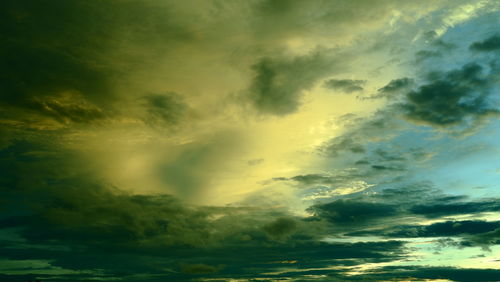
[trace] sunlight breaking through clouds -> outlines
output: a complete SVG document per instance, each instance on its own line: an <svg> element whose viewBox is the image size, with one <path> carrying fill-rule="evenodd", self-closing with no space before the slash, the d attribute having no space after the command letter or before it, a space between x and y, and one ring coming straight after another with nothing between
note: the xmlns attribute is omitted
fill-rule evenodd
<svg viewBox="0 0 500 282"><path fill-rule="evenodd" d="M500 5L499 1L445 0L400 1L396 0L237 0L233 1L109 0L5 0L0 2L1 40L0 95L0 281L465 281L496 281L500 276L499 247L500 239L499 145L500 135Z"/></svg>

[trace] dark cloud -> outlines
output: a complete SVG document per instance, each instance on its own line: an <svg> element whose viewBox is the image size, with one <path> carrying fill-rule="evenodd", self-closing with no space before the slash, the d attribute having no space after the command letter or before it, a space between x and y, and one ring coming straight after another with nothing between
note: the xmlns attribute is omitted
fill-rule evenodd
<svg viewBox="0 0 500 282"><path fill-rule="evenodd" d="M393 167L386 166L382 165L372 165L371 167L376 170L383 170L396 171L400 171L404 170L403 168Z"/></svg>
<svg viewBox="0 0 500 282"><path fill-rule="evenodd" d="M182 265L182 272L188 274L208 274L218 272L219 268L214 266L203 264L190 264L186 265Z"/></svg>
<svg viewBox="0 0 500 282"><path fill-rule="evenodd" d="M155 258L156 250L167 249L171 246L200 246L209 244L211 229L208 218L212 211L195 209L185 205L173 197L166 195L146 196L128 194L89 176L89 169L71 152L50 146L25 142L16 142L0 152L0 162L1 172L0 193L3 199L0 231L16 229L16 233L22 240L9 240L9 236L0 238L0 247L3 257L13 260L50 260L50 265L56 268L70 270L87 270L90 274L81 278L77 274L56 277L63 281L75 281L108 276L113 277L131 275L137 272L153 273L164 273L164 268L172 264L172 258ZM97 269L105 269L99 274L91 275ZM38 273L34 268L27 273ZM118 249L121 254L116 256Z"/></svg>
<svg viewBox="0 0 500 282"><path fill-rule="evenodd" d="M312 206L308 210L314 213L316 217L324 218L336 224L360 224L380 218L390 217L396 215L398 211L398 207L390 204L351 200L345 199L347 200L339 200L326 204Z"/></svg>
<svg viewBox="0 0 500 282"><path fill-rule="evenodd" d="M444 41L442 39L438 39L434 41L433 40L432 45L433 45L445 51L450 51L456 48L457 48L457 46L456 44Z"/></svg>
<svg viewBox="0 0 500 282"><path fill-rule="evenodd" d="M482 41L478 42L475 42L469 46L470 49L476 51L486 52L491 51L500 50L500 36L498 35L494 35Z"/></svg>
<svg viewBox="0 0 500 282"><path fill-rule="evenodd" d="M93 37L79 22L75 14L82 4L77 1L69 3L58 1L43 4L36 1L26 1L22 3L15 1L2 1L2 18L4 23L1 35L5 44L1 51L4 58L0 67L0 72L5 79L0 90L3 103L40 110L55 115L72 110L51 101L45 102L46 97L61 94L66 91L74 91L92 97L109 96L109 86L106 79L109 75L105 68L97 67L81 55L83 47L92 44L84 40ZM78 27L82 31L79 36L70 35L70 29ZM73 113L69 116L74 116L79 110L73 108ZM42 100L38 103L35 99ZM75 29L72 33L78 33Z"/></svg>
<svg viewBox="0 0 500 282"><path fill-rule="evenodd" d="M183 28L163 19L169 11L164 5L151 2L109 1L102 3L77 0L68 2L60 0L44 3L30 0L21 2L8 0L0 4L0 16L2 24L0 35L3 43L0 54L4 59L0 64L0 75L2 79L0 94L2 107L18 109L8 118L14 118L31 113L49 117L63 123L78 122L90 122L115 113L114 103L118 99L117 86L130 70L128 64L132 64L138 55L131 52L134 47L147 46L150 52L156 52L157 46L182 41L189 37ZM125 58L122 47L124 43L130 44Z"/></svg>
<svg viewBox="0 0 500 282"><path fill-rule="evenodd" d="M2 169L0 187L0 193L5 196L4 206L13 209L13 213L2 221L2 225L13 227L26 225L23 235L31 241L41 243L55 240L84 243L90 245L111 247L141 241L144 245L161 243L161 245L200 245L211 244L208 218L213 211L193 209L171 196L167 195L148 196L142 195L130 195L96 179L89 177L90 168L83 166L81 161L74 152L53 148L45 145L22 142L17 142L0 152L0 165ZM220 210L213 213L224 212Z"/></svg>
<svg viewBox="0 0 500 282"><path fill-rule="evenodd" d="M421 62L425 60L442 56L442 53L438 51L425 50L421 50L414 54L417 62Z"/></svg>
<svg viewBox="0 0 500 282"><path fill-rule="evenodd" d="M467 197L443 195L428 185L422 184L384 190L374 194L363 194L312 206L309 210L315 215L307 219L300 219L282 212L246 208L216 207L192 207L169 195L130 195L90 177L76 157L67 151L47 145L24 142L16 142L0 151L2 215L0 230L15 230L22 240L0 238L0 247L3 257L13 260L37 259L49 261L54 268L84 271L89 273L54 275L53 281L80 281L120 277L128 281L181 281L199 277L223 278L228 277L250 278L255 277L274 279L291 275L311 274L310 268L324 268L334 265L356 266L366 263L389 262L406 258L408 254L404 242L395 241L350 243L327 243L316 240L325 236L355 230L365 230L421 215L422 205L428 214L450 214L438 206L462 203L475 203L478 207L482 201L467 201ZM498 241L498 233L494 225L472 221L463 221L431 225L417 230L421 236L455 235L464 241L460 246L488 246ZM322 174L297 175L291 180L310 184L333 182L339 180ZM456 208L464 214L485 211L494 211L492 201L483 201L483 208ZM288 262L298 271L292 274L262 274L284 269ZM386 150L380 150L375 154L381 159L391 160L397 157ZM406 231L401 237L410 236L410 230L393 228L377 235ZM335 275L341 281L346 281L339 270ZM47 281L49 277L42 274L36 276ZM320 224L324 229L315 229ZM27 276L8 277L14 279ZM140 272L141 278L135 277Z"/></svg>
<svg viewBox="0 0 500 282"><path fill-rule="evenodd" d="M374 269L363 275L347 275L346 271L363 268L366 263L398 262L414 258L407 242L388 239L399 237L443 236L456 237L456 247L479 246L486 248L499 242L498 222L443 220L444 216L474 216L484 212L499 212L498 199L477 199L443 194L424 184L400 186L384 179L405 173L408 163L416 163L423 153L399 140L382 145L400 129L392 111L364 119L345 118L348 134L326 142L322 148L331 161L350 165L356 162L365 166L343 168L274 179L293 183L302 188L291 192L304 193L312 186L323 186L329 193L357 181L362 184L359 192L320 199L308 210L313 216L297 217L281 205L263 208L231 205L215 207L190 205L173 195L160 193L147 195L128 193L102 177L116 168L104 172L82 156L95 147L102 155L92 157L108 162L109 139L125 139L114 131L123 125L135 135L137 120L155 126L179 126L191 112L182 85L186 81L197 81L191 90L207 97L239 82L205 85L211 77L199 77L200 65L221 64L214 76L224 73L227 62L215 50L226 39L222 53L235 52L240 68L247 69L252 63L250 84L244 95L261 114L284 115L298 111L304 92L346 67L348 58L332 49L291 56L283 48L296 40L306 42L312 37L338 39L339 44L348 44L358 25L363 32L394 16L393 12L423 5L393 1L285 1L236 2L227 6L219 1L182 4L152 0L141 1L113 0L100 3L85 0L23 1L6 0L0 3L1 77L0 98L0 281L102 281L117 280L130 281L261 280L305 280L322 277L329 281L447 278L466 281L469 277L491 278L497 271L400 266ZM459 70L429 76L426 83L406 96L407 102L399 107L410 120L452 125L494 112L488 103L486 93L494 78L485 65L468 65ZM186 136L161 135L165 139L182 145L167 145L168 157L159 154L152 157L162 163L145 169L173 193L185 199L198 198L217 175L215 167L224 161L227 149L235 147L228 135L196 141L197 133L185 130ZM335 241L336 236L359 230L358 236L367 236L375 227L386 241L362 242ZM329 80L325 86L347 92L362 91L364 80ZM30 129L23 124L42 120L75 127L53 130ZM392 81L378 92L396 93L411 85L402 79ZM93 126L102 121L117 122L102 138ZM488 48L487 40L470 45L473 50ZM141 164L144 151L138 150L119 158L125 160L137 153ZM429 218L444 221L423 226L418 223ZM139 139L154 139L148 132L139 132ZM264 159L253 159L247 165L257 166ZM119 140L136 147L135 140ZM137 187L142 192L151 187Z"/></svg>
<svg viewBox="0 0 500 282"><path fill-rule="evenodd" d="M412 121L419 122L439 127L443 127L466 124L476 122L485 117L498 114L498 110L491 105L488 99L490 92L491 82L492 76L487 74L485 69L479 64L472 63L464 66L460 69L451 71L444 73L434 73L430 75L430 82L421 86L416 90L409 92L406 96L407 102L400 105L405 116Z"/></svg>
<svg viewBox="0 0 500 282"><path fill-rule="evenodd" d="M378 89L378 92L384 94L392 94L405 89L410 86L413 82L413 80L409 78L405 77L403 78L395 79L390 81L388 84L383 87Z"/></svg>
<svg viewBox="0 0 500 282"><path fill-rule="evenodd" d="M386 229L356 232L349 233L352 236L364 236L368 235L383 236L393 238L402 238L409 237L407 238L420 237L451 237L449 236L467 237L466 235L474 234L477 236L485 236L496 229L500 228L500 222L496 221L491 222L478 220L465 220L463 221L448 221L435 223L428 225L410 225L394 226Z"/></svg>
<svg viewBox="0 0 500 282"><path fill-rule="evenodd" d="M346 93L350 93L358 91L362 91L363 89L362 84L363 86L366 82L365 80L361 80L341 79L329 79L331 80L327 80L324 84L324 87L334 90L339 90Z"/></svg>
<svg viewBox="0 0 500 282"><path fill-rule="evenodd" d="M278 218L272 222L267 224L263 226L263 230L272 238L282 239L290 235L297 230L297 221L292 218L281 217L283 218Z"/></svg>
<svg viewBox="0 0 500 282"><path fill-rule="evenodd" d="M415 3L386 0L376 2L363 0L356 3L344 0L338 0L334 2L322 0L314 1L278 0L264 0L262 1L256 1L252 8L252 21L255 36L262 41L276 41L281 42L291 38L322 38L329 37L348 38L352 36L354 31L361 30L366 31L380 26L392 16L390 11L396 8L403 9L407 11L413 11L419 8Z"/></svg>
<svg viewBox="0 0 500 282"><path fill-rule="evenodd" d="M427 41L430 41L436 39L438 36L436 32L437 31L431 30L426 32L423 34L423 38Z"/></svg>
<svg viewBox="0 0 500 282"><path fill-rule="evenodd" d="M346 152L348 153L361 154L365 155L371 150L372 144L378 143L382 140L391 139L400 127L399 121L391 117L388 112L380 111L367 118L359 118L355 116L349 116L341 118L338 123L343 125L346 130L344 134L327 141L318 148L320 152L328 156L336 157Z"/></svg>
<svg viewBox="0 0 500 282"><path fill-rule="evenodd" d="M493 230L483 233L476 234L469 236L465 236L464 240L462 241L462 245L467 246L479 246L487 250L489 250L490 245L500 245L500 227L498 227L494 230Z"/></svg>
<svg viewBox="0 0 500 282"><path fill-rule="evenodd" d="M385 201L394 203L398 203L398 205L408 207L407 203L411 203L415 204L423 201L428 203L438 199L446 201L459 200L468 198L464 196L459 196L453 197L444 195L430 183L423 181L425 182L420 182L402 185L391 188L385 189L374 195L371 195L370 198L372 198L376 201Z"/></svg>
<svg viewBox="0 0 500 282"><path fill-rule="evenodd" d="M493 212L500 211L500 204L497 200L493 199L489 200L464 202L465 201L458 201L445 197L437 198L433 203L421 204L416 205L410 208L410 211L415 214L422 215L428 218L436 218L444 216L453 215L466 214L486 212Z"/></svg>
<svg viewBox="0 0 500 282"><path fill-rule="evenodd" d="M495 230L496 228L500 228L500 222L474 221L469 220L467 221L450 221L435 223L425 226L401 227L402 230L398 232L398 231L388 234L390 236L413 236L412 231L408 232L407 229L415 229L418 237L431 237L450 236L454 236L466 234L475 234L489 232Z"/></svg>
<svg viewBox="0 0 500 282"><path fill-rule="evenodd" d="M151 124L164 123L170 125L174 125L180 122L181 118L185 115L188 109L187 105L183 102L181 96L175 93L169 92L171 93L159 94L150 94L143 97L144 102L144 106L146 109L148 115L145 119L146 122Z"/></svg>
<svg viewBox="0 0 500 282"><path fill-rule="evenodd" d="M305 175L298 175L291 178L289 179L299 182L303 184L331 184L335 182L335 177L318 174L309 174Z"/></svg>
<svg viewBox="0 0 500 282"><path fill-rule="evenodd" d="M328 142L329 143L320 150L323 152L331 156L336 156L342 152L349 152L359 154L366 152L362 139L354 135L352 136L347 134L335 138Z"/></svg>
<svg viewBox="0 0 500 282"><path fill-rule="evenodd" d="M359 172L352 172L340 171L336 173L324 174L311 174L299 175L287 178L288 177L277 177L272 180L279 181L293 181L301 185L300 187L304 188L310 185L329 185L327 186L333 185L340 186L360 177L363 174Z"/></svg>
<svg viewBox="0 0 500 282"><path fill-rule="evenodd" d="M447 216L476 215L485 212L498 212L500 208L496 199L469 200L466 196L454 196L443 194L438 190L422 183L398 188L385 189L376 193L362 193L354 194L326 203L314 205L308 209L314 216L315 220L326 220L337 226L334 232L350 236L383 236L390 238L437 237L458 237L462 243L453 246L457 247L478 246L486 247L498 242L498 232L500 225L499 221L465 220L460 221L447 219L440 222L427 225L419 224L425 218L439 219ZM401 222L407 222L407 225L401 225Z"/></svg>
<svg viewBox="0 0 500 282"><path fill-rule="evenodd" d="M371 197L372 200L397 204L402 208L401 214L406 214L422 216L426 218L438 218L446 216L459 215L476 214L486 212L495 212L500 210L500 206L496 198L491 199L487 198L472 200L463 195L449 195L445 194L433 187L423 184L408 186L404 187L384 190L380 193Z"/></svg>
<svg viewBox="0 0 500 282"><path fill-rule="evenodd" d="M299 269L328 266L337 263L354 265L369 262L384 262L401 259L407 255L403 242L326 243L316 240L326 232L317 226L323 226L321 220L304 220L274 209L267 210L238 207L195 207L188 205L169 195L131 195L90 176L89 170L69 151L44 144L23 141L14 143L0 151L2 215L0 219L0 246L2 257L13 261L34 260L49 261L47 266L70 273L47 275L31 267L29 271L41 280L68 281L96 280L117 277L129 281L181 281L197 277L235 277L248 278L283 268L283 261L297 261ZM342 218L349 212L349 207L342 207L340 220L346 222L353 219ZM357 212L354 220L366 220L374 217ZM8 279L23 279L28 276L16 275ZM372 213L375 209L369 205L364 212ZM334 217L328 207L321 210ZM15 230L4 234L4 230Z"/></svg>
<svg viewBox="0 0 500 282"><path fill-rule="evenodd" d="M254 76L248 92L248 97L258 111L265 114L282 115L290 114L298 110L301 103L302 91L309 89L313 86L316 81L331 73L337 66L335 61L322 52L315 52L308 55L291 58L262 58L257 63L252 66Z"/></svg>
<svg viewBox="0 0 500 282"><path fill-rule="evenodd" d="M387 151L386 149L379 148L373 151L379 157L381 161L389 162L390 161L403 161L407 160L404 155L400 154L401 153L391 152Z"/></svg>
<svg viewBox="0 0 500 282"><path fill-rule="evenodd" d="M386 281L389 279L403 279L407 280L424 279L445 279L460 282L464 282L497 281L500 274L500 271L496 269L480 269L466 268L444 267L412 266L386 266L372 271L369 274L357 275L351 278L355 281L357 280L366 281Z"/></svg>
<svg viewBox="0 0 500 282"><path fill-rule="evenodd" d="M89 123L103 118L107 115L101 109L87 101L80 95L67 93L66 93L59 96L47 97L43 99L35 98L27 104L31 109L37 111L50 117L61 123L67 124L72 122L77 123Z"/></svg>
<svg viewBox="0 0 500 282"><path fill-rule="evenodd" d="M370 182L376 182L383 178L394 177L405 174L409 168L424 162L432 156L432 153L428 152L415 144L392 141L399 136L405 134L403 125L400 125L402 121L391 118L388 112L379 112L374 115L366 118L359 119L354 118L343 122L346 130L344 134L327 141L318 148L319 153L331 158L342 162L344 166L349 165L350 169L337 169L328 176L330 178L337 176L339 173L344 174L349 170L351 176L351 180L362 180Z"/></svg>

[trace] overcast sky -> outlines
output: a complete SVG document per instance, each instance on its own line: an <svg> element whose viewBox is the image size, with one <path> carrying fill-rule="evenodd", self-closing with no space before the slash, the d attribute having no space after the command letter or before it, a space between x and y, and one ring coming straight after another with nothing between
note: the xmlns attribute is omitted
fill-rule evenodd
<svg viewBox="0 0 500 282"><path fill-rule="evenodd" d="M178 1L154 0L1 0L0 9L0 281L380 281L495 281L500 278L500 120L500 1L490 0L303 0L200 0Z"/></svg>

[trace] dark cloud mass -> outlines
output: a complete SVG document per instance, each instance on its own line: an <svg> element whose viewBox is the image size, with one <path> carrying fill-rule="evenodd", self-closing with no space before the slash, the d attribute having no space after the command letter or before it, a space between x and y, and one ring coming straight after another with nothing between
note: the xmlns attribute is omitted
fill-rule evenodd
<svg viewBox="0 0 500 282"><path fill-rule="evenodd" d="M403 187L395 189L387 189L378 194L353 196L331 202L310 207L309 211L313 213L316 220L324 219L337 226L337 232L345 232L350 236L384 236L390 238L445 237L456 237L462 239L465 246L481 245L493 245L498 243L498 230L500 226L498 221L467 220L446 221L434 223L427 225L393 225L398 222L420 222L422 218L441 219L446 216L478 215L482 213L499 212L498 199L490 199L472 200L462 196L451 196L439 193L439 191L421 184L413 187Z"/></svg>
<svg viewBox="0 0 500 282"><path fill-rule="evenodd" d="M496 221L492 222L475 220L468 220L464 221L448 221L435 223L428 225L409 225L395 226L380 230L350 232L350 235L364 236L369 235L380 235L391 238L398 238L437 237L461 237L470 238L464 235L473 234L482 234L479 236L483 236L500 228L500 222Z"/></svg>
<svg viewBox="0 0 500 282"><path fill-rule="evenodd" d="M397 213L397 207L390 204L359 201L351 200L338 200L333 202L326 204L311 207L310 209L316 216L327 219L333 223L342 224L357 224L369 221L373 223L374 220L378 218L391 217Z"/></svg>
<svg viewBox="0 0 500 282"><path fill-rule="evenodd" d="M383 94L389 94L396 93L399 91L403 90L409 86L413 83L413 80L409 78L404 77L404 78L395 79L390 81L388 84L383 87L378 89L378 93L379 92Z"/></svg>
<svg viewBox="0 0 500 282"><path fill-rule="evenodd" d="M360 138L355 136L349 136L348 134L338 137L337 137L330 141L328 145L323 149L327 154L336 156L340 152L345 151L353 153L364 153L366 150L361 142Z"/></svg>
<svg viewBox="0 0 500 282"><path fill-rule="evenodd" d="M0 92L4 106L11 106L20 107L52 116L57 119L84 120L96 116L97 110L87 109L80 105L66 104L56 97L67 92L73 92L82 96L83 102L88 98L95 100L100 96L109 96L110 90L107 79L110 73L105 67L98 67L85 57L85 48L89 43L82 38L93 36L87 33L81 33L79 37L70 35L72 26L76 26L80 29L77 18L72 18L80 3L55 1L47 5L34 1L3 1L1 10L3 22L1 36L5 43L1 50L3 59L0 68L3 80Z"/></svg>
<svg viewBox="0 0 500 282"><path fill-rule="evenodd" d="M311 88L315 82L333 71L338 67L336 61L323 51L318 51L307 55L289 58L263 58L253 65L252 69L254 76L249 89L248 98L258 111L264 114L281 115L286 115L297 111L301 103L302 92Z"/></svg>
<svg viewBox="0 0 500 282"><path fill-rule="evenodd" d="M442 55L440 52L436 51L424 50L420 50L415 54L416 60L417 62L421 62L425 60L437 57L441 57Z"/></svg>
<svg viewBox="0 0 500 282"><path fill-rule="evenodd" d="M400 105L406 117L413 121L420 122L439 127L443 127L471 123L478 121L488 116L498 114L498 110L489 101L488 97L491 93L492 81L494 75L487 73L483 66L475 63L471 63L463 66L461 69L451 71L444 73L434 73L430 75L430 81L426 84L419 86L417 90L412 91L407 94L407 103Z"/></svg>
<svg viewBox="0 0 500 282"><path fill-rule="evenodd" d="M183 272L187 274L208 274L213 273L218 271L218 268L213 266L202 264L194 264L190 265L186 265L182 266L182 272Z"/></svg>
<svg viewBox="0 0 500 282"><path fill-rule="evenodd" d="M36 1L16 1L6 0L0 4L2 26L0 34L3 44L0 53L3 59L0 63L0 75L2 79L0 94L2 107L12 109L10 118L17 119L21 115L35 114L49 117L61 123L88 123L121 112L113 105L120 99L117 85L125 79L131 64L139 54L132 52L133 47L140 51L141 44L148 44L151 52L160 44L179 42L187 38L187 33L165 21L159 20L169 11L157 1L146 1L142 3L128 1L108 1L99 4L92 1L62 1L58 0L47 3ZM129 61L117 59L123 54L122 44L130 43L128 52Z"/></svg>
<svg viewBox="0 0 500 282"><path fill-rule="evenodd" d="M485 41L476 42L470 45L470 49L475 51L479 51L486 52L491 51L500 50L500 36L498 35L494 35L490 37L484 40Z"/></svg>
<svg viewBox="0 0 500 282"><path fill-rule="evenodd" d="M435 218L447 215L451 215L473 213L483 212L490 211L500 211L500 203L496 200L487 200L479 202L454 202L446 203L442 200L446 200L446 198L431 204L427 204L417 205L411 208L411 210L413 213L425 216L429 218Z"/></svg>
<svg viewBox="0 0 500 282"><path fill-rule="evenodd" d="M281 238L289 235L297 229L297 222L294 220L290 218L279 218L274 221L264 226L263 229L268 235L274 238Z"/></svg>
<svg viewBox="0 0 500 282"><path fill-rule="evenodd" d="M187 205L170 195L131 195L89 177L85 168L75 169L77 157L67 158L72 152L37 143L17 142L0 151L0 163L2 170L0 189L3 211L0 223L0 231L15 230L10 233L2 233L0 244L3 258L14 262L28 259L41 261L50 260L49 268L69 270L52 278L42 273L33 276L5 276L9 279L35 279L52 279L56 281L99 279L118 277L131 281L155 281L165 279L182 280L191 279L192 275L207 275L241 277L255 277L271 267L278 267L281 261L301 261L301 268L321 267L333 260L350 259L353 264L392 260L405 254L402 242L346 243L329 244L318 242L315 238L323 231L316 221L306 221L278 211L239 207L195 207ZM137 273L149 273L141 278L133 277ZM82 270L86 273L72 273L70 270ZM247 257L253 257L253 262L248 261ZM18 242L19 236L25 239Z"/></svg>
<svg viewBox="0 0 500 282"><path fill-rule="evenodd" d="M146 109L147 113L146 122L152 124L161 123L165 123L169 125L177 124L186 112L188 107L183 102L178 94L174 93L167 93L165 94L150 94L143 97L143 104Z"/></svg>
<svg viewBox="0 0 500 282"><path fill-rule="evenodd" d="M88 274L67 274L59 276L55 281L97 279L117 277L132 281L158 281L154 278L181 280L202 276L251 278L256 277L275 279L280 276L259 275L258 273L281 267L283 261L297 261L298 272L308 273L310 268L321 268L335 263L352 266L370 262L388 262L406 257L405 243L398 241L352 243L326 243L315 240L319 236L381 226L395 219L410 215L463 214L498 210L493 201L468 201L463 197L443 195L424 185L388 190L367 197L343 199L313 206L308 209L314 216L305 220L277 211L238 207L195 207L184 204L174 197L166 195L131 195L74 172L74 159L60 158L71 153L60 149L55 150L42 144L18 142L0 152L2 171L1 189L3 205L10 212L4 213L0 222L1 230L17 230L0 241L3 257L12 260L34 259L51 261L50 266L56 268L86 270ZM393 227L377 234L389 237L434 236L461 236L464 245L490 246L497 241L498 222L458 221L432 224L426 227L419 227L412 233L413 226ZM295 177L296 181L306 183L326 182L324 175L303 175ZM140 279L133 276L138 273L150 273ZM27 242L17 241L14 235L23 237ZM461 205L450 212L451 205ZM38 279L48 277L39 273ZM356 236L369 235L357 232ZM31 171L28 177L24 171Z"/></svg>
<svg viewBox="0 0 500 282"><path fill-rule="evenodd" d="M358 91L362 91L363 89L362 84L363 86L366 82L365 80L361 80L341 79L329 79L331 80L327 80L324 84L324 87L334 90L339 90L346 93L350 93Z"/></svg>

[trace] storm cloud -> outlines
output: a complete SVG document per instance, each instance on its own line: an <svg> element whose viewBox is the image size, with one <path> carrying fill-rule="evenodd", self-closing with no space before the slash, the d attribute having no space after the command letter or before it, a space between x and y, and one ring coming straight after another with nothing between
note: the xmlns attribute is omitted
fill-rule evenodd
<svg viewBox="0 0 500 282"><path fill-rule="evenodd" d="M417 122L425 123L433 126L442 127L464 124L469 120L470 124L486 117L498 114L498 110L489 102L488 98L492 90L491 85L494 75L489 73L481 65L474 63L470 63L457 70L453 70L445 73L436 73L430 74L430 81L426 84L419 86L417 90L412 91L407 94L407 103L401 105L401 108L408 119Z"/></svg>

